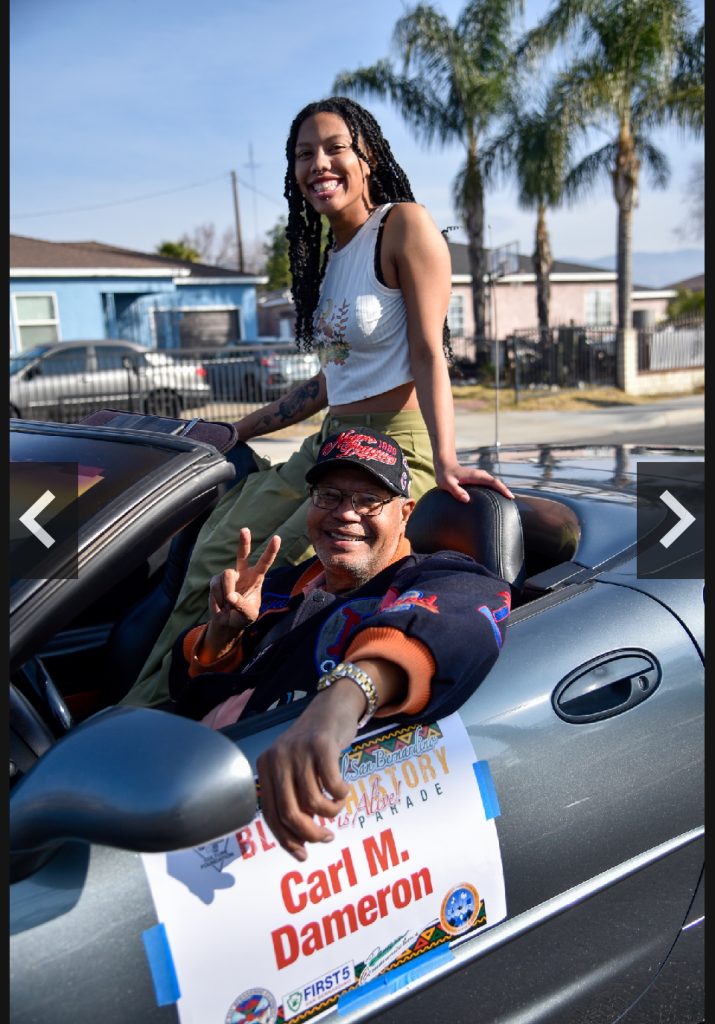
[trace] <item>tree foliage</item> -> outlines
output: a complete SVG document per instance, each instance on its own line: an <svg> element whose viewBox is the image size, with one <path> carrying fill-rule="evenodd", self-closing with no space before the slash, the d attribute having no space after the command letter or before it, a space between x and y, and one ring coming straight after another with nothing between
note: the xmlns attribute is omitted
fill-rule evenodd
<svg viewBox="0 0 715 1024"><path fill-rule="evenodd" d="M564 181L570 159L572 134L562 118L560 108L554 97L545 92L539 97L534 85L525 79L518 83L508 109L505 127L501 134L493 137L483 152L483 164L486 182L498 175L515 179L519 206L536 211L535 243L532 258L536 280L537 315L542 332L547 332L549 327L550 287L549 278L553 262L546 216L547 208L557 208L562 201ZM521 97L535 94L537 98L536 104L529 108L524 106Z"/></svg>
<svg viewBox="0 0 715 1024"><path fill-rule="evenodd" d="M676 229L675 233L681 240L686 241L693 239L701 240L704 236L705 212L705 189L704 160L700 159L692 165L685 192L685 197L688 211L683 223Z"/></svg>
<svg viewBox="0 0 715 1024"><path fill-rule="evenodd" d="M268 275L268 283L264 286L266 290L277 290L291 288L292 282L289 260L289 253L288 240L286 234L287 218L282 215L267 233L267 241L262 248L265 259L262 269L262 273ZM323 216L321 227L321 256L327 244L329 225L327 219Z"/></svg>
<svg viewBox="0 0 715 1024"><path fill-rule="evenodd" d="M704 318L705 312L705 294L703 290L678 289L676 297L670 300L667 307L667 314L671 321L693 318Z"/></svg>
<svg viewBox="0 0 715 1024"><path fill-rule="evenodd" d="M513 15L523 7L521 0L469 0L453 25L435 8L426 3L419 3L396 22L391 40L399 61L383 59L370 66L340 73L333 84L334 91L391 100L419 141L427 146L457 144L464 148L465 158L453 185L455 208L462 219L468 239L468 251L472 283L476 335L485 334L484 184L480 150L488 129L504 111L511 89L514 67L511 30Z"/></svg>
<svg viewBox="0 0 715 1024"><path fill-rule="evenodd" d="M592 188L600 175L609 174L617 209L618 327L631 326L632 252L632 213L638 202L641 168L645 166L655 187L664 187L669 177L668 161L648 137L654 128L672 123L699 134L704 126L704 30L693 28L691 12L685 0L557 0L542 21L522 41L518 52L532 60L561 41L571 40L575 45L576 58L557 78L555 88L560 100L563 121L582 133L611 120L611 140L575 165L565 179L565 193L576 199Z"/></svg>
<svg viewBox="0 0 715 1024"><path fill-rule="evenodd" d="M237 245L235 231L232 227L227 227L219 234L214 224L209 222L198 226L189 234L182 235L180 240L198 251L202 261L211 265L234 269L237 267Z"/></svg>
<svg viewBox="0 0 715 1024"><path fill-rule="evenodd" d="M206 223L196 227L190 232L183 233L176 242L163 242L155 248L158 253L172 258L204 263L208 265L234 269L237 265L237 247L234 229L228 227L219 235L214 223Z"/></svg>
<svg viewBox="0 0 715 1024"><path fill-rule="evenodd" d="M176 242L168 241L163 241L160 245L156 246L156 251L159 255L174 259L190 262L197 262L201 259L199 251L188 245L182 240Z"/></svg>
<svg viewBox="0 0 715 1024"><path fill-rule="evenodd" d="M289 262L288 241L286 235L287 218L283 215L267 233L267 241L264 245L265 262L263 271L268 277L268 282L264 287L268 290L277 290L291 288L291 275Z"/></svg>

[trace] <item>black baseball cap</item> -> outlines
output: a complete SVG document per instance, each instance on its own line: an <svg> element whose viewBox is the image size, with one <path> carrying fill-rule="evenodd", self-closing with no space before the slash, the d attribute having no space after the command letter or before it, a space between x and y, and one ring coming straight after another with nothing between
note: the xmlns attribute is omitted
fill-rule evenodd
<svg viewBox="0 0 715 1024"><path fill-rule="evenodd" d="M364 426L348 428L328 436L321 445L316 462L308 471L305 478L308 483L317 483L329 468L349 464L363 469L394 494L409 497L410 475L407 460L401 448L393 438Z"/></svg>

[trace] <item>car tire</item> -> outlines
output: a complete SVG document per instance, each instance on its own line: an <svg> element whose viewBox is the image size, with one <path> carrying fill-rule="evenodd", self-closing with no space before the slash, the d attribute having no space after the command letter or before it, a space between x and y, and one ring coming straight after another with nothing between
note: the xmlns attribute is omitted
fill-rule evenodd
<svg viewBox="0 0 715 1024"><path fill-rule="evenodd" d="M178 417L182 408L182 404L178 395L174 392L166 390L153 392L145 399L145 413L152 415L157 415L171 417Z"/></svg>

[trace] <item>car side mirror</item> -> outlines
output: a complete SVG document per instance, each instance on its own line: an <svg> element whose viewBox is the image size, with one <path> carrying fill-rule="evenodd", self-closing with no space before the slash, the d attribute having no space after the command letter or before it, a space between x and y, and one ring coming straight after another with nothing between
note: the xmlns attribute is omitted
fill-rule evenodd
<svg viewBox="0 0 715 1024"><path fill-rule="evenodd" d="M40 365L31 366L27 369L24 374L24 378L27 382L38 376L42 375L42 369Z"/></svg>
<svg viewBox="0 0 715 1024"><path fill-rule="evenodd" d="M66 841L79 840L140 852L161 852L201 845L245 826L256 814L257 800L253 772L247 759L227 736L190 719L155 709L118 706L97 713L59 739L17 783L10 796L10 843L11 877L14 882L36 870Z"/></svg>

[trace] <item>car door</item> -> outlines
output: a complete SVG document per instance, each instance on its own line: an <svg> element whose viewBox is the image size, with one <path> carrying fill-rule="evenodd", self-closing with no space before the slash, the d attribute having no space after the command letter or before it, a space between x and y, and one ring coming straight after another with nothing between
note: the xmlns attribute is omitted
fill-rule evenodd
<svg viewBox="0 0 715 1024"><path fill-rule="evenodd" d="M20 403L25 410L26 417L48 418L55 417L61 420L71 420L74 409L85 400L90 389L89 366L89 351L86 345L67 344L61 348L50 351L25 372Z"/></svg>
<svg viewBox="0 0 715 1024"><path fill-rule="evenodd" d="M477 1007L479 1024L520 1024L536 1022L615 1021L639 998L657 974L682 927L702 869L703 668L700 653L681 621L657 600L624 586L594 582L568 589L568 595L544 597L513 613L505 646L494 668L458 713L474 747L475 763L486 762L496 795L496 825L502 861L507 919L455 946L437 972L407 986L418 991L403 1002L406 986L385 984L369 1017L391 1024L421 1020L466 1020L466 1006ZM602 713L566 721L557 703L560 686L582 670L592 672L612 662L615 674L601 694ZM618 695L639 656L654 669L646 698L618 710ZM250 760L256 757L269 737L247 735L248 721L231 732ZM689 598L701 600L701 584L694 583Z"/></svg>
<svg viewBox="0 0 715 1024"><path fill-rule="evenodd" d="M502 811L496 822L503 859L508 921L460 950L466 966L459 973L461 995L478 992L484 1022L614 1020L649 986L682 927L703 864L701 799L703 670L701 655L680 621L658 602L625 587L596 582L565 598L554 598L515 614L504 650L495 668L461 712L478 756L488 760ZM583 671L595 679L613 665L613 679L592 697L595 713L564 717L560 687ZM653 665L652 675L631 682L637 692L650 695L636 704L618 703L621 678L632 672L636 657ZM700 583L693 583L694 600L700 597ZM480 943L494 952L481 958Z"/></svg>
<svg viewBox="0 0 715 1024"><path fill-rule="evenodd" d="M131 411L140 411L142 407L142 371L139 354L126 345L92 345L93 367L91 378L92 399L95 406L106 405L122 409L127 408Z"/></svg>
<svg viewBox="0 0 715 1024"><path fill-rule="evenodd" d="M684 923L703 862L699 774L702 768L702 663L699 650L677 617L647 594L610 581L581 584L516 610L498 663L457 714L469 738L476 764L486 765L494 788L490 813L496 823L506 900L506 917L442 951L395 968L358 991L359 1001L339 1006L322 1019L330 1021L477 1021L481 1024L603 1024L621 1021L655 979ZM13 1021L35 1020L38 1005L55 1006L58 1020L76 1020L90 1002L103 1019L181 1020L175 986L166 981L167 952L175 938L156 911L140 856L106 848L69 844L66 851L12 891ZM581 669L645 652L658 670L648 697L602 716L592 709L588 720L566 721L556 710L561 684ZM298 710L298 705L225 730L253 762ZM218 944L235 953L236 995L248 1000L266 992L245 986L239 971L265 921L237 916ZM270 838L256 828L240 841L247 860L271 848ZM294 863L290 875L265 878L258 901L267 906L271 884L290 892L300 866ZM208 880L220 880L221 844L203 848ZM660 1001L658 1020L685 1024L677 1002ZM191 932L197 972L208 972L201 933ZM93 969L90 976L78 952L87 941L93 942ZM312 877L312 898L322 897L327 881L318 873ZM600 695L605 704L620 684L615 676ZM345 860L346 837L342 835L333 856ZM465 792L462 816L468 817L475 804ZM126 992L119 1007L112 990L118 982ZM683 587L685 603L702 587ZM61 980L66 984L61 1005L55 998ZM164 946L142 946L162 934ZM446 848L451 836L438 834L434 838ZM224 885L218 885L213 900L220 905ZM212 902L204 891L200 903Z"/></svg>

